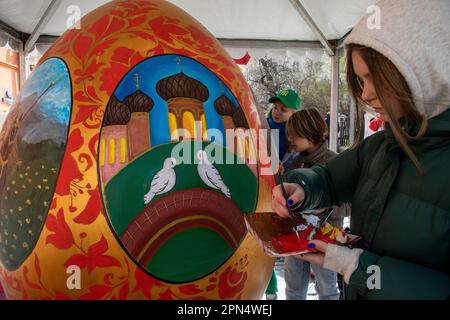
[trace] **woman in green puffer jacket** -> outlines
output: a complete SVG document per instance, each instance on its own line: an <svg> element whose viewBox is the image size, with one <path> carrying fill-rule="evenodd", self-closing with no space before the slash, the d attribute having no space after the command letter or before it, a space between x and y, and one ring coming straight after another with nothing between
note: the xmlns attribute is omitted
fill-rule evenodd
<svg viewBox="0 0 450 320"><path fill-rule="evenodd" d="M363 237L355 249L312 240L309 247L317 249L317 253L305 254L299 258L322 266L343 275L346 284L345 297L351 299L450 299L450 66L448 59L450 52L450 35L447 31L450 19L450 1L438 0L429 3L419 0L384 0L377 3L381 20L379 28L369 23L370 16L362 19L346 39L348 84L359 109L368 105L377 112L386 124L384 131L374 134L351 149L344 152L323 166L289 171L284 177L286 190L297 211L306 211L352 202L351 231ZM272 196L272 208L279 216L289 217L280 186L275 186Z"/></svg>

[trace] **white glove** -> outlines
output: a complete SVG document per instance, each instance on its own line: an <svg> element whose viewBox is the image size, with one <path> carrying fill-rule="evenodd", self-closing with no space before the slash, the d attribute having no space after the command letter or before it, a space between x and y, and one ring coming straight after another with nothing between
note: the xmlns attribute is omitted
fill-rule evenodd
<svg viewBox="0 0 450 320"><path fill-rule="evenodd" d="M359 258L363 251L362 249L352 249L345 247L332 244L328 244L325 254L323 265L324 268L334 271L342 275L346 284L348 284L351 276L353 272L357 269L359 262Z"/></svg>

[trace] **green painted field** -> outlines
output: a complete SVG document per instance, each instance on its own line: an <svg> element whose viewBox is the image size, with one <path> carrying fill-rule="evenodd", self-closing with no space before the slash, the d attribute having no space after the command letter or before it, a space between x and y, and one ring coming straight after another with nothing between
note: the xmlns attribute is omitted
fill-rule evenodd
<svg viewBox="0 0 450 320"><path fill-rule="evenodd" d="M116 233L120 236L133 219L144 209L144 195L148 192L153 177L162 167L165 159L172 156L172 150L174 146L185 147L185 151L191 147L190 158L192 164L180 164L174 168L177 178L176 185L171 191L176 191L197 188L203 188L210 189L199 177L197 170L197 159L194 163L195 156L198 150L204 149L211 143L207 142L199 142L188 141L179 143L171 143L160 145L152 149L130 163L110 180L103 190L108 214ZM223 158L229 157L234 160L234 164L214 164L231 193L231 200L235 202L242 212L246 213L253 212L256 207L258 186L256 177L245 164L237 164L237 156L232 154L221 146L214 145L218 153L212 153L217 160L218 154L223 153ZM190 156L180 151L177 162L183 157L187 160ZM152 201L153 202L160 197L156 196ZM211 189L220 193L220 191Z"/></svg>

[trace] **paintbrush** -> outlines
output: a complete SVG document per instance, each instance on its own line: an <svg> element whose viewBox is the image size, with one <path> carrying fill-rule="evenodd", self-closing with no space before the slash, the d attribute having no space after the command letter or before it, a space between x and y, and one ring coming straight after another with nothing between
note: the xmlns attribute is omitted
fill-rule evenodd
<svg viewBox="0 0 450 320"><path fill-rule="evenodd" d="M288 210L290 218L292 222L293 226L293 230L295 231L298 241L300 242L300 237L298 233L296 222L295 215L288 203L288 199L289 197L285 189L281 175L280 174L279 178L282 192L284 197L286 201L286 206Z"/></svg>

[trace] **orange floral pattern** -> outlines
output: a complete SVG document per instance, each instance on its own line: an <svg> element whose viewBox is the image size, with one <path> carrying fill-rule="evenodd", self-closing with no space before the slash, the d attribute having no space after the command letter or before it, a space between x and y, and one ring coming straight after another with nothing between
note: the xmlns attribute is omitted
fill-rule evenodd
<svg viewBox="0 0 450 320"><path fill-rule="evenodd" d="M212 275L191 283L183 284L173 284L159 281L143 271L124 252L112 230L103 211L98 179L97 148L103 116L109 99L119 82L130 69L148 57L163 54L176 54L188 56L202 63L224 81L240 102L251 128L260 129L261 125L254 102L247 84L240 71L219 43L206 29L170 3L158 0L136 1L114 1L96 10L81 20L82 29L68 31L50 48L41 61L57 56L66 62L71 75L73 90L73 102L68 141L54 196L44 228L34 251L18 270L11 272L0 266L0 278L8 298L15 299L243 299L257 299L263 292L266 283L254 283L262 278L251 276L253 272L265 272L268 281L273 265L273 259L266 256L253 238L248 234L232 257ZM66 268L71 265L79 265L81 274L81 290L69 290L64 279L68 279ZM273 185L273 177L263 176L269 187ZM259 201L270 201L264 198Z"/></svg>

